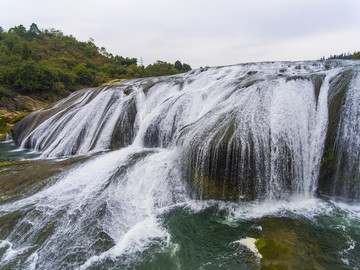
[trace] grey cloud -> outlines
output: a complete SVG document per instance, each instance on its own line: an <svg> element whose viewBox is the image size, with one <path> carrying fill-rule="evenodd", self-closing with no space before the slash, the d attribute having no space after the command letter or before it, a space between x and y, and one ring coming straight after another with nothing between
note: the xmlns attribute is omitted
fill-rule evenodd
<svg viewBox="0 0 360 270"><path fill-rule="evenodd" d="M360 17L357 13L360 8L360 0L305 0L299 1L277 0L254 0L250 1L228 0L154 0L150 1L132 0L113 1L109 0L97 1L93 0L83 1L66 0L59 2L40 0L34 1L16 0L1 0L0 7L3 12L1 26L7 28L20 24L28 26L34 21L41 28L54 28L62 30L66 34L71 34L80 40L86 40L90 37L94 38L97 45L106 47L109 52L130 57L143 57L145 65L157 60L172 61L179 59L190 64L194 67L213 65L233 64L237 62L269 60L297 60L300 56L305 59L318 58L330 52L341 53L360 47ZM336 38L348 41L346 42L335 42Z"/></svg>

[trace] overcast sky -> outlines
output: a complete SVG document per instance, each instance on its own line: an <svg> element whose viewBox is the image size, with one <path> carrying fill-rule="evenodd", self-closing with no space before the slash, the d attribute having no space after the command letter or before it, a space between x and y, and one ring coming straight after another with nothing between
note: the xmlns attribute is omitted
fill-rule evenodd
<svg viewBox="0 0 360 270"><path fill-rule="evenodd" d="M344 52L352 52L360 50L360 0L219 0L85 0L63 0L59 1L43 0L0 0L0 25L7 30L13 26L22 24L28 29L31 23L36 23L40 29L56 28L67 35L71 34L81 41L87 41L91 36L98 47L105 47L108 52L128 57L142 58L145 65L161 60L173 63L177 60L190 64L194 68L209 66L227 65L248 62L283 60L310 60Z"/></svg>

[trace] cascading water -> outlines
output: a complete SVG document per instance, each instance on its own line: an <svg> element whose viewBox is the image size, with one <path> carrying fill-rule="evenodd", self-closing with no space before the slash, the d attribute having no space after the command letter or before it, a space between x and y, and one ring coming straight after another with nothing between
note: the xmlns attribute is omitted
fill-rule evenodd
<svg viewBox="0 0 360 270"><path fill-rule="evenodd" d="M356 72L353 79L350 84L344 102L342 109L340 121L338 126L337 135L335 146L338 150L337 157L338 155L336 170L334 187L340 188L338 190L334 190L334 193L343 196L351 198L359 198L360 194L360 129L360 73Z"/></svg>
<svg viewBox="0 0 360 270"><path fill-rule="evenodd" d="M268 198L272 199L283 198L291 195L312 196L316 190L328 121L327 98L330 85L329 80L342 72L345 67L335 67L328 72L322 62L292 64L282 63L251 64L197 71L164 79L158 78L145 79L125 82L119 84L85 91L75 94L52 108L35 113L32 117L20 124L16 132L18 143L42 152L43 157L59 157L91 153L135 144L141 147L151 147L169 148L177 145L182 151L184 167L187 177L201 197L238 197L248 200Z"/></svg>
<svg viewBox="0 0 360 270"><path fill-rule="evenodd" d="M14 198L3 195L6 201L0 205L0 254L2 267L24 269L135 269L176 269L212 269L211 264L217 269L258 268L257 264L236 255L239 250L235 239L258 233L259 228L268 229L268 223L260 221L256 212L265 207L270 213L261 212L260 217L272 213L284 213L282 201L286 199L286 213L291 212L285 219L301 213L300 224L316 219L328 221L331 213L317 212L317 208L339 210L342 206L318 201L313 197L316 192L358 199L359 191L359 90L359 65L349 61L319 62L284 62L249 64L196 70L185 74L166 77L131 80L103 87L79 91L51 107L34 113L19 122L13 131L18 145L39 151L42 158L69 158L82 155L89 156L84 163L51 177L38 191ZM346 232L350 242L343 249L339 260L348 260L346 265L359 265L358 261L346 258L360 248L351 244L356 233ZM346 84L347 94L336 104L329 97L337 95L338 82L350 68L353 74ZM328 179L323 164L330 147L335 149L331 155L337 155L337 169ZM331 188L319 190L327 183L335 188L341 182L344 191L334 193ZM338 120L332 121L331 104L339 109ZM334 261L309 262L310 268L320 264L323 268ZM231 199L231 203L195 199ZM225 232L222 238L217 238L211 230ZM354 224L360 224L356 210L352 210L355 215ZM295 262L307 263L300 258L294 257ZM192 257L192 253L199 254L198 259ZM219 258L208 254L223 254ZM335 127L331 134L329 123ZM241 226L241 231L230 229ZM256 203L239 203L252 200ZM209 243L202 243L203 239L208 239ZM322 179L318 187L319 174ZM200 223L203 228L195 229ZM335 226L342 226L341 220Z"/></svg>

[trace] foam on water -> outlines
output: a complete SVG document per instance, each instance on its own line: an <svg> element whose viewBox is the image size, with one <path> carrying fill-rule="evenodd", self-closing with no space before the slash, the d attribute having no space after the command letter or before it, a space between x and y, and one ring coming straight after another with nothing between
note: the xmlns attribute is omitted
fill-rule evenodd
<svg viewBox="0 0 360 270"><path fill-rule="evenodd" d="M19 124L20 138L23 147L27 146L42 152L42 158L65 158L69 156L99 154L74 168L54 176L46 187L31 196L0 205L0 216L13 224L13 230L4 233L6 239L0 241L0 248L6 248L0 266L9 266L10 261L23 262L22 267L29 269L53 269L76 268L85 269L100 266L106 261L115 261L119 258L137 256L153 244L167 248L173 244L165 219L177 209L196 215L214 207L226 213L226 217L215 222L232 227L240 221L251 221L269 216L285 217L290 215L315 222L319 218L327 218L343 210L356 220L360 218L358 206L348 206L314 197L316 190L328 121L328 93L331 79L343 71L343 64L328 70L323 62L282 63L264 63L195 70L190 73L168 77L133 80L116 85L77 92L50 108L37 112ZM347 99L349 110L344 112L347 117L341 125L340 137L359 150L356 118L358 110L357 76ZM232 201L198 200L215 185L221 178L220 194L229 186L238 192ZM349 237L344 257L355 249L353 239ZM254 195L253 202L240 202L247 193ZM313 78L321 80L321 86L315 94ZM342 221L334 221L335 226L342 225ZM28 258L20 258L26 251ZM353 135L351 125L356 127Z"/></svg>
<svg viewBox="0 0 360 270"><path fill-rule="evenodd" d="M170 244L170 235L160 226L158 222L154 216L149 216L149 217L138 223L129 230L114 247L113 247L99 255L94 256L87 260L84 264L79 267L79 270L83 269L87 269L93 265L100 264L106 259L115 260L120 256L129 255L131 256L142 252L149 247L150 244L154 244L154 242L163 242L166 246Z"/></svg>
<svg viewBox="0 0 360 270"><path fill-rule="evenodd" d="M256 240L256 239L248 237L244 238L234 242L232 243L238 243L245 246L246 247L256 255L257 257L262 258L261 254L258 251L255 244Z"/></svg>
<svg viewBox="0 0 360 270"><path fill-rule="evenodd" d="M30 197L0 207L2 214L18 211L24 211L28 213L24 217L17 221L14 230L8 237L22 246L32 243L37 237L38 231L43 231L55 222L56 226L53 232L36 251L37 267L51 268L58 264L67 267L72 266L60 261L72 253L75 247L86 250L88 245L94 245L97 241L96 234L103 233L114 246L89 260L88 264L107 258L114 258L125 254L140 252L156 239L167 242L169 237L166 231L160 227L156 218L158 208L161 212L168 206L184 201L187 196L186 187L180 180L178 170L170 165L176 163L177 149L170 150L139 149L135 147L129 147L114 152L101 155L59 176L55 183L49 187ZM16 252L7 252L2 261L6 265L9 257L14 258L23 253L23 248ZM16 230L26 230L20 237ZM55 246L61 246L61 251L55 251ZM27 224L31 224L30 229L25 229ZM50 256L52 261L46 260ZM35 265L35 256L32 260Z"/></svg>
<svg viewBox="0 0 360 270"><path fill-rule="evenodd" d="M15 259L16 259L17 256L21 256L22 255L32 248L34 248L32 246L28 247L25 247L17 249L13 248L13 243L10 242L5 240L0 240L0 249L4 249L6 250L2 256L1 260L1 264L6 264L10 262Z"/></svg>

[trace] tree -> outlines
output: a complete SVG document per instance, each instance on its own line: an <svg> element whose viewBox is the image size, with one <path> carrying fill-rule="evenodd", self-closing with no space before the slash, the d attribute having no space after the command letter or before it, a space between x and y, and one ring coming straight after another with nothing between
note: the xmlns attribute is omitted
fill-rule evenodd
<svg viewBox="0 0 360 270"><path fill-rule="evenodd" d="M90 57L91 57L95 56L98 52L98 48L94 43L94 39L90 37L89 40L88 42L87 40L83 53L84 51L85 56Z"/></svg>
<svg viewBox="0 0 360 270"><path fill-rule="evenodd" d="M136 78L141 77L142 69L138 66L134 64L132 64L126 68L126 75L131 78Z"/></svg>
<svg viewBox="0 0 360 270"><path fill-rule="evenodd" d="M355 52L352 58L353 59L360 59L360 50L359 52Z"/></svg>
<svg viewBox="0 0 360 270"><path fill-rule="evenodd" d="M29 35L33 37L33 36L40 35L41 33L41 32L38 27L35 23L32 23L30 27L28 32L29 34Z"/></svg>
<svg viewBox="0 0 360 270"><path fill-rule="evenodd" d="M3 46L5 46L8 53L12 53L15 54L21 51L17 50L17 48L18 48L23 44L19 36L15 35L7 35L7 36L3 41Z"/></svg>
<svg viewBox="0 0 360 270"><path fill-rule="evenodd" d="M3 29L0 25L0 40L2 40L4 36L4 33L3 35L4 31Z"/></svg>
<svg viewBox="0 0 360 270"><path fill-rule="evenodd" d="M114 58L115 62L117 62L126 67L127 67L134 64L135 65L137 65L137 58L129 58L127 57L125 58L121 56L116 55Z"/></svg>
<svg viewBox="0 0 360 270"><path fill-rule="evenodd" d="M174 66L178 71L182 71L183 69L183 67L182 63L178 60L177 60L174 65Z"/></svg>
<svg viewBox="0 0 360 270"><path fill-rule="evenodd" d="M10 33L14 33L20 36L25 36L26 32L26 28L21 24L18 26L16 26L12 28L10 28L8 32Z"/></svg>
<svg viewBox="0 0 360 270"><path fill-rule="evenodd" d="M187 72L188 71L192 70L191 66L188 64L184 63L183 66L183 71Z"/></svg>
<svg viewBox="0 0 360 270"><path fill-rule="evenodd" d="M43 65L38 64L32 61L27 61L20 67L15 70L13 76L14 80L13 85L14 86L22 91L26 92L30 92L38 90L50 90L56 80L54 72L49 68Z"/></svg>
<svg viewBox="0 0 360 270"><path fill-rule="evenodd" d="M75 66L73 70L76 75L78 76L77 81L78 83L86 85L91 84L93 81L95 73L92 69L87 68L86 63L81 63L76 66Z"/></svg>
<svg viewBox="0 0 360 270"><path fill-rule="evenodd" d="M32 52L31 51L31 50L27 44L25 43L23 43L22 46L21 54L22 58L22 60L26 60L30 57Z"/></svg>
<svg viewBox="0 0 360 270"><path fill-rule="evenodd" d="M179 70L174 67L172 67L168 72L169 76L170 75L178 74L179 72Z"/></svg>

